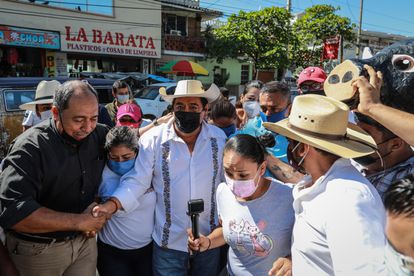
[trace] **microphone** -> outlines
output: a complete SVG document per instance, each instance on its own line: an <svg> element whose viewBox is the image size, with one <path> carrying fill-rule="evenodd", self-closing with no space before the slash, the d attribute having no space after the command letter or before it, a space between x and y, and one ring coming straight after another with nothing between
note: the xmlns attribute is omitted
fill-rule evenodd
<svg viewBox="0 0 414 276"><path fill-rule="evenodd" d="M204 203L203 199L194 199L188 201L188 208L187 215L190 216L191 220L192 228L192 233L194 237L194 239L198 239L199 237L199 214L203 212L204 210Z"/></svg>

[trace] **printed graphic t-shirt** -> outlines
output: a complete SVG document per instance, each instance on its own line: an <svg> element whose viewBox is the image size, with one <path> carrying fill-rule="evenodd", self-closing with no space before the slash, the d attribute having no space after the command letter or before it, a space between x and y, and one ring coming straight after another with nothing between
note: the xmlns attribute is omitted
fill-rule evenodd
<svg viewBox="0 0 414 276"><path fill-rule="evenodd" d="M221 183L217 190L217 197L218 213L222 221L224 239L230 245L228 260L228 270L231 275L266 275L271 268L274 261L280 257L284 257L290 254L292 229L294 221L292 186L273 180L271 183L267 192L259 198L251 201L242 202L237 200L234 195L225 183Z"/></svg>

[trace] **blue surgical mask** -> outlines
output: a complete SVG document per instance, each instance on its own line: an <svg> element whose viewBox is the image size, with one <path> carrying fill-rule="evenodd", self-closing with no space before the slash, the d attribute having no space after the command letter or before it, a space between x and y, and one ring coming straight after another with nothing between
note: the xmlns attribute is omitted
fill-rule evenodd
<svg viewBox="0 0 414 276"><path fill-rule="evenodd" d="M220 127L225 133L227 137L228 137L236 132L236 126L233 124L230 125L226 127Z"/></svg>
<svg viewBox="0 0 414 276"><path fill-rule="evenodd" d="M109 159L108 162L108 167L115 173L121 176L123 175L133 168L135 163L135 158L131 159L126 161L120 162Z"/></svg>
<svg viewBox="0 0 414 276"><path fill-rule="evenodd" d="M285 119L285 117L286 109L285 109L281 111L270 115L266 115L266 119L268 123L269 122L275 123L281 120Z"/></svg>
<svg viewBox="0 0 414 276"><path fill-rule="evenodd" d="M127 102L129 99L129 95L117 95L117 101L122 104L128 103Z"/></svg>

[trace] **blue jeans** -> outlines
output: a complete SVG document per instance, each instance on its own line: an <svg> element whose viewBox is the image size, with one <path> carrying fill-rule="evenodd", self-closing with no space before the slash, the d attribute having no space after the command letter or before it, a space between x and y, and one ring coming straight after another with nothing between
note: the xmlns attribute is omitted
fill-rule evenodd
<svg viewBox="0 0 414 276"><path fill-rule="evenodd" d="M186 252L170 249L160 247L154 241L153 246L153 272L154 276L184 276L188 275L199 276L213 276L218 275L218 271L220 254L220 249L218 248L213 249L200 253L195 254L191 256L188 252Z"/></svg>

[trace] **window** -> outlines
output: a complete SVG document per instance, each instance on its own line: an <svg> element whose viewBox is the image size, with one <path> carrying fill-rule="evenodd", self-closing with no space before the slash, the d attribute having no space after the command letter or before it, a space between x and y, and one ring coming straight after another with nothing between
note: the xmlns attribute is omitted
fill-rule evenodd
<svg viewBox="0 0 414 276"><path fill-rule="evenodd" d="M241 65L241 84L245 84L249 81L249 77L250 65Z"/></svg>
<svg viewBox="0 0 414 276"><path fill-rule="evenodd" d="M85 12L100 14L109 16L113 16L113 0L84 0L62 1L63 2L55 1L33 0L19 0L20 2L31 3L40 5L45 6L45 5L49 6L58 7L75 10Z"/></svg>
<svg viewBox="0 0 414 276"><path fill-rule="evenodd" d="M18 107L21 105L29 102L34 101L35 95L35 90L4 90L3 92L5 103L6 111L20 111L22 110Z"/></svg>
<svg viewBox="0 0 414 276"><path fill-rule="evenodd" d="M187 18L183 16L178 16L171 14L167 14L165 15L164 26L164 32L165 34L169 34L185 36L187 35Z"/></svg>

